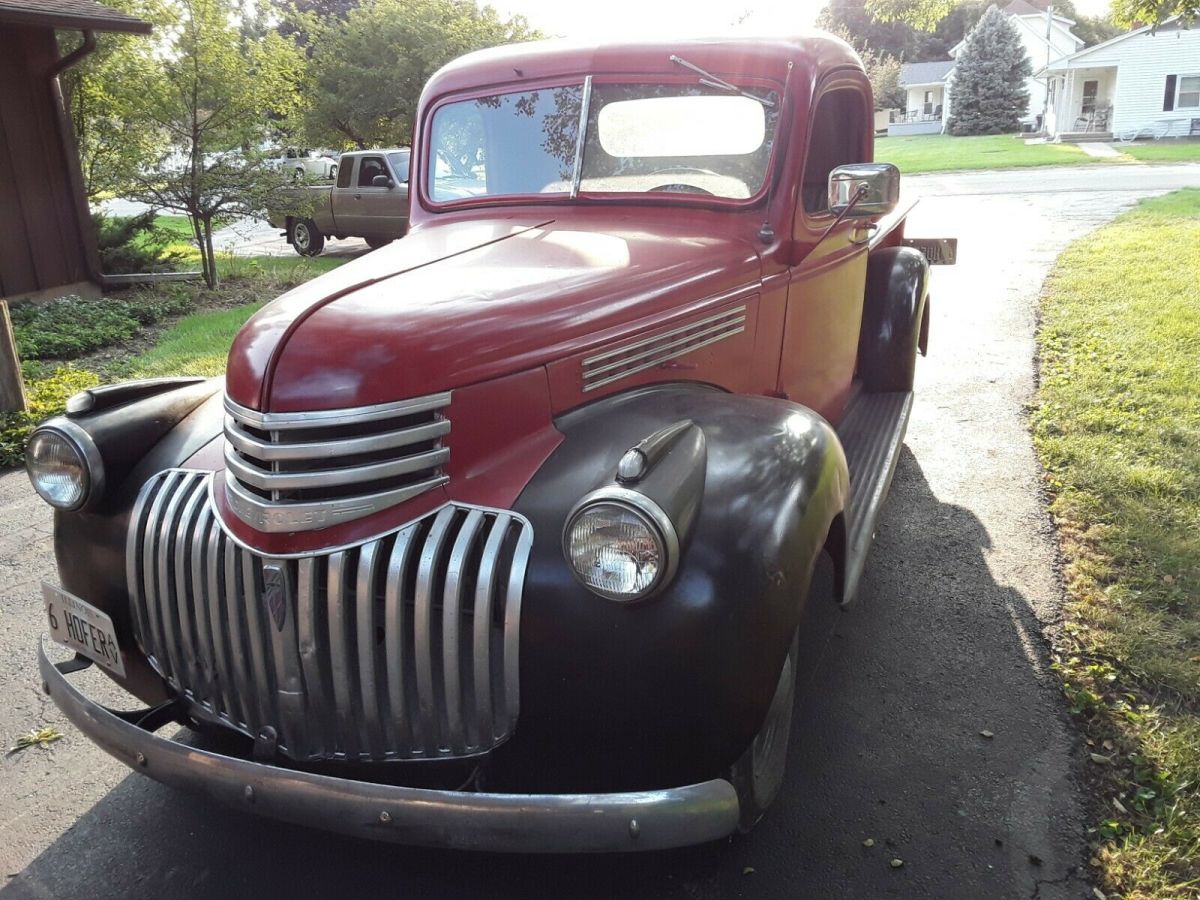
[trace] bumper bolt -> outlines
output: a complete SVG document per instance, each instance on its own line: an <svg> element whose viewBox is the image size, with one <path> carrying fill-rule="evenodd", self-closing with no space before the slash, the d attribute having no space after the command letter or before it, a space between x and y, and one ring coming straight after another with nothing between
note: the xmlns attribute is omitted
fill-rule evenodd
<svg viewBox="0 0 1200 900"><path fill-rule="evenodd" d="M380 812L379 816L379 820L381 824L389 824L392 819L390 813L385 810Z"/></svg>
<svg viewBox="0 0 1200 900"><path fill-rule="evenodd" d="M147 759L143 752L138 752L135 757L136 761L139 766L144 767L147 765Z"/></svg>
<svg viewBox="0 0 1200 900"><path fill-rule="evenodd" d="M629 834L631 838L636 840L640 835L640 825L637 819L631 819L629 823Z"/></svg>
<svg viewBox="0 0 1200 900"><path fill-rule="evenodd" d="M255 793L254 788L250 785L246 785L244 789L244 797L247 802L253 803L255 799Z"/></svg>

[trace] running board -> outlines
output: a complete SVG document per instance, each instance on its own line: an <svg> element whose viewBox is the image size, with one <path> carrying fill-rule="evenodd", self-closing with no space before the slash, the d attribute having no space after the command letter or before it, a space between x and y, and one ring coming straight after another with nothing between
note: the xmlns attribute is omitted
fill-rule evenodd
<svg viewBox="0 0 1200 900"><path fill-rule="evenodd" d="M840 584L840 601L843 606L853 601L874 535L876 524L889 489L900 453L913 402L913 392L906 391L885 393L857 393L837 429L845 453L850 475L851 493L845 513L845 543Z"/></svg>

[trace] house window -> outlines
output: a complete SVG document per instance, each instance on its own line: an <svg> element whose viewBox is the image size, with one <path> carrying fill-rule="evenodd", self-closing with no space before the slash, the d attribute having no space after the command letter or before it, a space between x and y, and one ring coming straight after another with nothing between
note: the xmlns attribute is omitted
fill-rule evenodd
<svg viewBox="0 0 1200 900"><path fill-rule="evenodd" d="M1180 76L1178 83L1178 89L1176 107L1180 109L1200 109L1200 75Z"/></svg>
<svg viewBox="0 0 1200 900"><path fill-rule="evenodd" d="M931 89L924 92L923 109L923 113L926 115L930 115L933 111L933 99L934 93Z"/></svg>

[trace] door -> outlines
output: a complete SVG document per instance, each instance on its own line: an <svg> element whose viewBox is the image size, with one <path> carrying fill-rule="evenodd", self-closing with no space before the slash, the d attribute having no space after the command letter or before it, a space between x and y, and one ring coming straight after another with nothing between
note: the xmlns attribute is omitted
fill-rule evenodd
<svg viewBox="0 0 1200 900"><path fill-rule="evenodd" d="M360 156L358 173L355 177L354 197L358 205L354 234L376 238L401 238L408 220L408 186L397 179L386 156ZM374 181L382 175L391 186L375 186ZM404 180L409 180L407 167L404 171Z"/></svg>
<svg viewBox="0 0 1200 900"><path fill-rule="evenodd" d="M867 125L871 115L866 78L853 74L839 77L821 91L810 117L809 137L794 228L796 247L790 269L783 343L779 374L779 393L816 411L835 424L841 417L854 375L863 305L867 261L866 230L852 219L842 223L823 236L836 219L828 210L828 175L838 165L870 161L872 134Z"/></svg>

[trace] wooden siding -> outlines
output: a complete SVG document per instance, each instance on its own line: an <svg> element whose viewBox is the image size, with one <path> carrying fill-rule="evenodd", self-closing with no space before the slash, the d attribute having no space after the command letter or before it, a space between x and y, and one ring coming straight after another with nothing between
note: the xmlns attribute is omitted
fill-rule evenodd
<svg viewBox="0 0 1200 900"><path fill-rule="evenodd" d="M16 298L87 280L85 241L92 240L90 229L82 226L67 167L78 163L65 157L59 136L54 97L48 78L58 58L53 29L7 25L0 29L0 236L0 297Z"/></svg>

